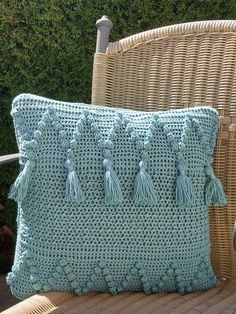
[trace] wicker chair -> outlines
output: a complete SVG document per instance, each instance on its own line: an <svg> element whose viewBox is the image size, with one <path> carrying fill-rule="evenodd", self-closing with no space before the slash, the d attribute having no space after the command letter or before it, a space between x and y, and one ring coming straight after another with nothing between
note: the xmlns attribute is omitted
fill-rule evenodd
<svg viewBox="0 0 236 314"><path fill-rule="evenodd" d="M212 252L212 264L215 272L222 280L219 286L208 291L188 294L183 296L176 293L167 294L163 293L147 295L140 293L123 293L113 296L107 293L94 293L86 295L78 296L73 293L53 292L38 294L18 304L5 312L13 314L30 313L162 313L236 313L236 255L233 249L232 238L233 223L236 217L236 21L222 20L187 23L159 28L134 35L116 42L109 43L109 33L112 25L108 18L104 17L97 22L98 32L96 53L94 58L92 103L144 110L165 110L171 108L179 108L193 106L199 104L204 104L215 107L220 114L221 124L215 152L215 171L223 182L228 198L228 206L210 208L210 229ZM2 162L11 161L18 156L1 157ZM234 235L234 245L236 241L236 235Z"/></svg>

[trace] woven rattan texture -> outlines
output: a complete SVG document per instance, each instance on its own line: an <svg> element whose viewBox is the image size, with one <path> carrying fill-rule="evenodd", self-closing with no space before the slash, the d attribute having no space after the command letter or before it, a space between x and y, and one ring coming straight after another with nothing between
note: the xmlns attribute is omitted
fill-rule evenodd
<svg viewBox="0 0 236 314"><path fill-rule="evenodd" d="M209 199L208 187L216 184L221 189L211 167L212 157L218 125L218 114L213 108L204 107L166 111L155 113L60 102L28 94L21 94L14 100L12 112L23 168L11 190L11 194L18 202L18 234L14 265L7 279L14 294L21 299L40 291L58 290L73 291L79 294L91 291L108 291L114 294L127 290L144 291L148 293L162 291L177 291L181 293L207 289L215 286L217 280L212 271L209 261L210 255L208 221L208 202L226 202L224 197Z"/></svg>
<svg viewBox="0 0 236 314"><path fill-rule="evenodd" d="M119 106L142 110L166 110L170 108L180 108L194 106L201 102L217 109L221 117L221 125L214 157L214 167L217 174L225 186L228 198L228 204L223 208L210 208L210 222L212 253L212 261L215 271L219 276L227 278L236 277L236 256L232 247L232 231L236 213L236 143L235 139L236 119L236 21L207 21L201 22L187 23L160 28L132 36L114 43L110 43L105 54L96 54L94 60L93 84L92 103L97 104L101 103L111 106Z"/></svg>
<svg viewBox="0 0 236 314"><path fill-rule="evenodd" d="M78 296L72 293L52 292L45 293L41 295L36 295L3 312L2 314L66 314L76 314L80 313L87 314L158 314L184 314L188 313L191 314L198 313L211 314L236 313L236 292L235 288L236 282L231 280L224 281L217 287L204 292L197 292L188 294L184 296L174 293L169 294L165 293L153 294L148 296L143 293L130 293L126 292L115 296L105 293L90 294L82 296Z"/></svg>

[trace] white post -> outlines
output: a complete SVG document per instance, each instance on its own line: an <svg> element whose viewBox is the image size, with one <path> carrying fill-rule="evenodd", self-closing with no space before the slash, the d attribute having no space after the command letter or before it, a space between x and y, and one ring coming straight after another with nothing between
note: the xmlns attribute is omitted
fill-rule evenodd
<svg viewBox="0 0 236 314"><path fill-rule="evenodd" d="M96 48L96 52L105 53L109 42L109 36L112 26L113 26L111 21L109 20L107 16L103 15L101 19L97 20L96 25L98 31L97 32L97 39Z"/></svg>

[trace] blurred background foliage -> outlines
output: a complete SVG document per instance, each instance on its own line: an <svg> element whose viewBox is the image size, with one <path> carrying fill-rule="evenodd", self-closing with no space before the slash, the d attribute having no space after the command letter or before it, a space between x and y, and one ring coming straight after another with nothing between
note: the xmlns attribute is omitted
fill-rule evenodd
<svg viewBox="0 0 236 314"><path fill-rule="evenodd" d="M112 20L114 26L111 35L111 42L137 32L170 24L199 20L216 19L234 19L236 15L236 0L210 0L118 0L42 0L38 1L28 0L1 0L0 5L0 155L17 152L17 150L12 122L10 115L11 101L18 94L24 92L32 93L61 100L86 102L90 102L93 55L95 49L96 37L95 21L105 14ZM12 201L7 199L7 193L18 172L18 163L0 166L0 273L7 272L10 267L14 250L16 231L16 204Z"/></svg>

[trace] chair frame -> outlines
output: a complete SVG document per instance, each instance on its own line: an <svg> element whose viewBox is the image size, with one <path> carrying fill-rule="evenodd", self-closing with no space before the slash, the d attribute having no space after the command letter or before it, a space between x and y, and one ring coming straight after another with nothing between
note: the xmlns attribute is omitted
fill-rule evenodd
<svg viewBox="0 0 236 314"><path fill-rule="evenodd" d="M100 91L105 89L104 86L104 82L106 79L102 76L104 75L103 70L107 61L103 61L106 55L124 53L128 50L133 48L146 42L150 42L158 37L160 38L172 35L180 35L184 34L191 35L191 31L200 33L205 31L212 26L215 32L220 31L224 26L224 31L230 32L232 29L236 30L235 21L209 21L188 23L179 24L171 26L160 28L130 36L117 42L109 43L109 36L113 25L111 21L105 15L95 23L98 30L97 35L96 52L94 58L93 83L92 94L92 104L105 104L105 97ZM229 130L234 130L234 121L222 115L220 117L222 125L230 125ZM236 220L232 237L233 248L236 250ZM223 140L228 138L228 132L221 131L218 137ZM213 26L209 24L213 22Z"/></svg>
<svg viewBox="0 0 236 314"><path fill-rule="evenodd" d="M103 89L105 85L103 67L107 64L103 62L107 55L111 55L122 54L129 50L131 46L136 47L144 42L151 42L157 37L167 37L174 32L177 35L187 34L189 29L194 32L201 32L207 31L209 25L217 31L221 31L223 27L225 32L231 32L233 28L236 33L236 21L212 21L188 23L181 24L165 27L131 36L122 40L113 43L109 43L109 36L112 26L112 22L104 15L96 24L98 31L97 35L96 52L94 58L93 83L92 104L103 102L104 98L99 93L99 88ZM71 292L52 292L37 294L4 312L13 314L28 313L42 313L51 309L56 309L61 305L65 308L67 303L70 308L74 308L80 304L85 304L85 309L87 304L84 298L91 298L88 296L77 296ZM209 307L214 310L223 310L226 302L230 307L235 309L235 296L231 294L234 289L235 284L234 280L222 280L218 287L201 294L196 293L196 299L192 299L195 307L198 304L206 304L209 297ZM236 131L236 119L225 116L221 116L222 127L219 135L222 140L226 140L231 136L228 131ZM0 165L16 161L19 157L19 153L8 155L0 156ZM158 304L159 297L162 305L162 296L164 300L166 295L160 294L157 298L156 308L152 307L153 297L148 305L154 310L159 309ZM185 297L180 297L183 301L182 309L187 313L189 309L189 302L185 301ZM235 223L232 242L236 251L236 221ZM99 304L99 298L103 298L105 294L96 294L91 297ZM131 298L138 298L133 294L126 294L127 300L134 300ZM167 297L171 300L176 301L176 294L172 294ZM215 295L215 301L220 303L215 305L211 304L213 295ZM114 300L120 296L110 296ZM60 308L57 309L61 314ZM226 124L227 130L224 129ZM113 301L114 304L118 301Z"/></svg>
<svg viewBox="0 0 236 314"><path fill-rule="evenodd" d="M97 29L97 33L96 52L95 57L101 55L101 56L106 54L108 47L110 52L108 53L115 53L119 52L120 46L125 48L129 46L131 41L133 46L137 45L140 37L146 38L144 37L150 36L150 32L145 32L138 34L140 36L134 35L129 37L123 40L113 43L109 43L109 38L110 32L113 26L111 21L105 15L96 22ZM100 76L97 75L96 71L94 71L93 76L93 83L92 102L93 104L98 102L97 99L99 98L96 94L96 89L99 88L99 82L101 81ZM0 156L0 165L16 161L19 157L19 152L14 154ZM232 241L234 249L236 250L236 220L233 232ZM183 26L186 25L186 28L190 23L185 23L183 24L179 24L180 26L178 29L178 24L172 27L177 27L177 33L183 33ZM194 22L196 29L200 27L204 28L204 23L207 23L208 21L204 22ZM164 28L166 33L163 35L168 36L168 32L171 33L171 25L167 31L165 26ZM229 23L227 23L226 28L231 28L231 21L225 21ZM154 29L151 35L155 39L156 34ZM224 116L222 122L228 123L229 122ZM157 29L160 34L162 29ZM217 29L217 20L215 24Z"/></svg>
<svg viewBox="0 0 236 314"><path fill-rule="evenodd" d="M146 41L148 36L149 36L148 40L157 37L156 31L159 31L158 36L167 36L172 32L172 27L177 27L176 34L182 34L184 31L184 27L186 24L186 30L190 23L179 24L154 30L150 34L150 31L144 32L137 35L134 35L117 42L109 43L109 38L110 32L113 26L112 22L104 15L101 19L97 20L96 24L97 30L97 37L95 59L96 61L96 57L103 57L106 53L109 46L109 53L119 53L121 49L120 46L124 50L131 44L134 46L139 44L140 38L144 38ZM97 89L104 88L104 83L101 79L101 75L97 73L96 68L93 72L93 78L92 101L93 104L99 102L99 95L97 95ZM0 165L16 161L19 157L19 152L18 153L0 156ZM236 220L235 224L232 237L232 241L234 249L236 250ZM208 21L204 22L194 22L196 30L200 28L204 29L205 25ZM224 27L230 31L232 28L231 21L226 21L226 26ZM226 117L221 117L223 118L222 123L229 123ZM217 21L215 21L216 28L217 30ZM100 73L101 68L99 68Z"/></svg>

